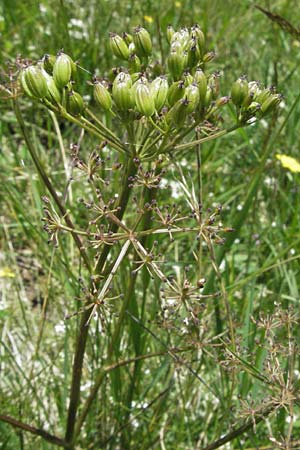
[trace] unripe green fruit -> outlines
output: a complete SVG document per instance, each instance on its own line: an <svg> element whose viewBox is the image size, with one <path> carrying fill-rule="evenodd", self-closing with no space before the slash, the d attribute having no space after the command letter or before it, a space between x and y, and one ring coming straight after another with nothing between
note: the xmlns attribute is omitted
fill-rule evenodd
<svg viewBox="0 0 300 450"><path fill-rule="evenodd" d="M274 94L267 98L261 105L261 111L264 116L275 110L281 102L282 98L280 94Z"/></svg>
<svg viewBox="0 0 300 450"><path fill-rule="evenodd" d="M124 40L128 46L133 42L133 38L132 35L126 32L123 32L122 36Z"/></svg>
<svg viewBox="0 0 300 450"><path fill-rule="evenodd" d="M201 56L203 56L205 52L205 37L203 32L199 26L197 24L192 27L192 36L196 36L195 37L197 40L198 45Z"/></svg>
<svg viewBox="0 0 300 450"><path fill-rule="evenodd" d="M168 103L171 107L172 106L180 99L184 96L185 90L184 82L182 81L177 81L179 82L174 82L169 88L167 96Z"/></svg>
<svg viewBox="0 0 300 450"><path fill-rule="evenodd" d="M259 103L262 104L269 98L273 95L271 90L268 88L266 89L264 89L258 93L258 94L254 96L254 100Z"/></svg>
<svg viewBox="0 0 300 450"><path fill-rule="evenodd" d="M197 83L199 91L200 98L200 102L202 105L205 101L207 90L207 80L206 76L202 70L201 69L197 69L194 76L194 81Z"/></svg>
<svg viewBox="0 0 300 450"><path fill-rule="evenodd" d="M182 77L182 81L183 80L186 87L193 83L194 81L194 79L190 72L187 71L186 73L185 71Z"/></svg>
<svg viewBox="0 0 300 450"><path fill-rule="evenodd" d="M68 93L67 104L67 111L71 114L75 116L77 116L81 115L84 109L84 102L82 97L79 93L72 91Z"/></svg>
<svg viewBox="0 0 300 450"><path fill-rule="evenodd" d="M201 58L201 55L197 44L193 39L190 43L188 51L188 55L187 66L191 69L196 66L199 62Z"/></svg>
<svg viewBox="0 0 300 450"><path fill-rule="evenodd" d="M142 27L139 26L134 29L133 40L133 42L135 46L135 50L136 54L140 57L147 57L151 55L152 51L152 43L150 35L148 31Z"/></svg>
<svg viewBox="0 0 300 450"><path fill-rule="evenodd" d="M215 58L216 54L214 51L210 51L212 52L209 52L205 54L204 53L203 59L203 63L207 63L212 61Z"/></svg>
<svg viewBox="0 0 300 450"><path fill-rule="evenodd" d="M55 55L45 54L43 58L43 67L46 72L50 75L54 74L53 73L53 68L56 60L56 56Z"/></svg>
<svg viewBox="0 0 300 450"><path fill-rule="evenodd" d="M129 58L129 70L131 74L140 72L141 70L141 62L139 58L136 54L133 53Z"/></svg>
<svg viewBox="0 0 300 450"><path fill-rule="evenodd" d="M129 50L127 45L124 39L115 33L110 33L110 47L115 56L119 58L124 60L128 60L129 54Z"/></svg>
<svg viewBox="0 0 300 450"><path fill-rule="evenodd" d="M175 52L177 51L172 51L169 56L167 62L169 71L172 76L175 80L177 80L181 77L184 67L184 59L182 54Z"/></svg>
<svg viewBox="0 0 300 450"><path fill-rule="evenodd" d="M208 85L204 101L204 105L207 109L210 106L213 99L213 94L212 90Z"/></svg>
<svg viewBox="0 0 300 450"><path fill-rule="evenodd" d="M110 94L108 90L104 85L104 84L100 82L96 82L94 85L94 98L96 102L103 110L108 111L106 110L111 110L112 106L112 99Z"/></svg>
<svg viewBox="0 0 300 450"><path fill-rule="evenodd" d="M173 49L178 46L178 50L184 51L185 49L186 51L189 42L190 36L189 30L187 28L183 28L179 31L174 33L171 40L171 49Z"/></svg>
<svg viewBox="0 0 300 450"><path fill-rule="evenodd" d="M243 77L240 77L238 80L233 83L231 90L231 94L232 102L233 102L235 106L240 107L242 106L244 101L248 98L249 93L249 89L247 80Z"/></svg>
<svg viewBox="0 0 300 450"><path fill-rule="evenodd" d="M188 109L189 103L185 98L178 100L178 101L171 109L167 114L166 119L168 124L169 122L173 123L176 127L180 128L184 123L188 114Z"/></svg>
<svg viewBox="0 0 300 450"><path fill-rule="evenodd" d="M188 113L192 113L196 109L199 104L200 98L199 91L198 87L196 83L194 83L190 85L185 89L185 99L187 99L188 103L187 109Z"/></svg>
<svg viewBox="0 0 300 450"><path fill-rule="evenodd" d="M36 98L42 99L46 97L48 92L48 89L46 79L41 69L37 66L31 66L27 68L26 68L24 72L25 72L24 79L31 95Z"/></svg>
<svg viewBox="0 0 300 450"><path fill-rule="evenodd" d="M173 27L171 26L173 25L168 25L166 33L168 43L170 44L173 36L175 32Z"/></svg>
<svg viewBox="0 0 300 450"><path fill-rule="evenodd" d="M70 81L72 76L72 61L70 57L64 53L60 53L57 57L57 58L54 64L53 71L53 76L56 86L60 89L64 88Z"/></svg>
<svg viewBox="0 0 300 450"><path fill-rule="evenodd" d="M139 81L135 84L137 84L135 91L135 99L137 110L143 115L147 117L151 117L154 113L155 111L155 107L153 95L152 95L148 85L142 81Z"/></svg>
<svg viewBox="0 0 300 450"><path fill-rule="evenodd" d="M43 69L41 69L44 76L46 80L48 91L46 97L49 101L53 103L60 104L61 102L61 93L57 87L52 76L51 76Z"/></svg>
<svg viewBox="0 0 300 450"><path fill-rule="evenodd" d="M132 81L130 75L124 72L120 72L115 79L113 85L112 91L113 99L118 109L122 111L128 110L134 106L134 101L132 87Z"/></svg>
<svg viewBox="0 0 300 450"><path fill-rule="evenodd" d="M150 86L150 90L152 95L154 99L155 108L157 112L160 112L164 105L165 105L169 88L167 79L164 77L159 77L152 81L152 82Z"/></svg>
<svg viewBox="0 0 300 450"><path fill-rule="evenodd" d="M131 77L128 73L124 72L119 72L116 76L114 81L113 83L113 87L119 83L123 83L130 87L132 86L132 81Z"/></svg>
<svg viewBox="0 0 300 450"><path fill-rule="evenodd" d="M215 105L216 108L219 108L225 105L230 102L230 97L228 96L223 96L225 97L221 97L216 100Z"/></svg>
<svg viewBox="0 0 300 450"><path fill-rule="evenodd" d="M109 81L113 82L118 74L120 73L120 69L118 67L115 67L111 68L108 74L108 77Z"/></svg>
<svg viewBox="0 0 300 450"><path fill-rule="evenodd" d="M261 106L260 103L256 102L252 102L247 108L247 112L250 116L254 116L257 112L261 110Z"/></svg>
<svg viewBox="0 0 300 450"><path fill-rule="evenodd" d="M23 68L20 73L18 78L20 83L21 88L24 94L28 96L30 98L35 98L30 91L26 82L25 77L25 71Z"/></svg>

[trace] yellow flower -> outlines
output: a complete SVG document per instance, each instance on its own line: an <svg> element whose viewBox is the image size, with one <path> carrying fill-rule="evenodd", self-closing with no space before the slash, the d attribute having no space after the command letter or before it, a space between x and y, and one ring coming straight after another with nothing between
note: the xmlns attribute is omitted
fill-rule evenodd
<svg viewBox="0 0 300 450"><path fill-rule="evenodd" d="M153 17L146 15L145 14L144 19L145 21L149 23L153 23Z"/></svg>
<svg viewBox="0 0 300 450"><path fill-rule="evenodd" d="M0 268L0 278L14 278L16 276L14 272L8 267L2 267L4 268Z"/></svg>
<svg viewBox="0 0 300 450"><path fill-rule="evenodd" d="M180 8L181 6L181 2L179 1L175 1L175 7Z"/></svg>
<svg viewBox="0 0 300 450"><path fill-rule="evenodd" d="M294 158L284 154L276 154L276 158L280 161L283 167L295 173L300 173L300 163Z"/></svg>

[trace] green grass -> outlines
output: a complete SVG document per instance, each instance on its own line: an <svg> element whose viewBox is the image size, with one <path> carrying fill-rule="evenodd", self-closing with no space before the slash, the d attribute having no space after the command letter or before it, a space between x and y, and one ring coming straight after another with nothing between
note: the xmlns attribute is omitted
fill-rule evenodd
<svg viewBox="0 0 300 450"><path fill-rule="evenodd" d="M256 9L253 1L183 0L179 2L140 0L74 2L52 0L24 2L3 0L0 6L0 84L9 83L5 73L18 54L34 60L62 48L91 73L106 74L118 61L112 58L107 43L108 31L128 31L140 23L156 36L158 25L164 34L168 24L178 27L198 22L206 32L210 45L218 54L211 70L222 69L221 86L224 95L229 93L232 82L243 73L268 85L275 84L285 97L277 118L267 120L201 146L203 199L204 209L223 204L222 223L236 230L226 236L226 244L215 249L219 273L214 272L207 249L203 250L198 268L192 252L199 250L193 236L183 235L173 244L159 237L159 249L166 257L165 270L168 275L191 264L194 282L199 275L207 279L205 292L212 293L223 287L229 304L236 332L236 349L227 343L225 336L215 336L228 328L223 297L203 300L206 306L200 314L200 326L190 326L187 334L182 334L183 322L161 323L160 280L151 278L145 267L131 278L132 261L138 259L132 250L121 263L118 276L114 280L111 295L124 295L115 301L114 313L104 332L99 321L91 320L84 361L79 417L95 382L98 388L80 433L76 449L203 449L229 434L228 449L278 448L268 438L297 440L299 435L299 398L276 409L267 396L279 397L278 379L271 386L267 363L275 370L276 360L271 350L275 344L284 346L277 354L284 380L292 373L295 392L299 384L299 349L295 348L288 356L286 347L293 345L292 336L299 341L298 322L289 325L283 318L270 335L254 321L261 315L275 314L292 307L299 313L300 232L299 175L284 169L274 155L278 153L288 154L299 160L298 127L300 112L299 43ZM0 337L0 413L64 438L67 419L75 342L80 327L81 313L65 321L65 315L75 313L83 306L84 292L90 281L73 240L66 234L61 236L59 249L47 244L48 237L43 228L43 197L48 194L36 171L10 104L4 99L0 103L0 237L1 241L0 264ZM69 145L79 139L80 128L59 119L63 148L52 119L45 109L22 98L20 105L34 147L58 193L64 193L67 177L63 159L70 161ZM0 421L0 447L7 450L34 448L49 450L58 447L37 436ZM67 205L76 228L84 227L88 212L79 201L80 197L92 197L91 184L76 178L71 185L72 194ZM297 26L300 20L298 1L261 2ZM190 188L198 186L196 152L184 151L182 169ZM255 407L273 405L267 424L261 418L262 411L257 410L255 431L251 414L246 410L245 401L251 402L251 394ZM99 142L86 132L80 149L83 160ZM114 171L107 195L118 191L121 171ZM178 169L171 165L165 176L169 183L180 180ZM159 192L159 202L173 203L171 187ZM78 91L92 94L86 83L90 76L82 71ZM184 211L189 210L182 190L175 203ZM113 247L109 261L109 269L122 246ZM292 436L287 418L293 404L294 412ZM119 156L111 151L108 167L119 161ZM125 220L133 220L135 210L131 204ZM151 249L155 236L147 239L146 246Z"/></svg>

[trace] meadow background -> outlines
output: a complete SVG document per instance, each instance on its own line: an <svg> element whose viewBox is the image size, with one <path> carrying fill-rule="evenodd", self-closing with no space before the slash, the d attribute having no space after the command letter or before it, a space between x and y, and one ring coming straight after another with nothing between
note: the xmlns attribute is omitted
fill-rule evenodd
<svg viewBox="0 0 300 450"><path fill-rule="evenodd" d="M62 48L90 72L103 73L112 65L107 36L109 31L123 32L141 23L155 36L159 27L163 35L169 23L176 28L199 23L205 32L210 46L218 55L212 66L222 71L221 89L225 96L230 92L231 83L241 75L248 74L248 80L259 80L266 85L276 85L284 100L277 115L222 139L202 146L204 206L223 204L222 222L237 229L217 254L223 280L236 321L241 343L254 358L254 367L262 368L261 344L265 338L250 319L260 313L271 314L279 305L285 310L292 306L299 312L300 238L299 228L300 208L300 176L295 165L285 169L275 155L282 154L291 156L300 162L299 139L300 95L300 40L283 30L255 8L255 2L243 0L119 1L112 0L38 1L0 0L0 84L9 83L6 72L17 56L39 59L45 53L55 53ZM10 103L0 94L0 288L0 371L0 411L60 436L65 426L74 339L78 324L78 317L65 322L64 315L73 311L79 292L77 280L81 273L79 258L70 239L58 250L47 244L47 236L42 227L43 206L41 198L45 193L20 134ZM76 448L201 449L252 419L243 409L237 397L261 399L260 382L239 373L233 386L218 368L218 361L191 357L189 362L211 388L217 391L221 399L218 404L194 375L167 354L137 365L133 372L127 368L118 368L106 378L85 424ZM66 155L62 150L51 117L40 107L22 98L22 109L34 143L58 190L63 189L66 178L69 145L80 136L74 125L61 123L61 136ZM143 298L146 313L137 306L131 311L155 334L156 338L128 318L128 325L115 350L116 360L152 352L166 351L165 346L180 347L180 336L160 327L155 320L156 306ZM279 441L287 433L289 411L285 408L242 433L221 448L231 449L278 448L299 448L300 414L295 403L293 437L298 446L282 447L270 444L270 436ZM93 371L107 361L103 350L109 344L110 334L100 334L96 321L92 328L82 388L83 397L89 393ZM56 447L40 438L13 428L0 421L0 449L51 449ZM300 10L298 0L259 1L259 5L280 15L297 27L300 22ZM81 195L78 185L74 190L73 218L80 225L82 211L75 200ZM140 302L149 279L145 276L136 292L136 305ZM186 156L187 173L196 180L194 159ZM300 361L299 353L292 359L297 383L299 377ZM85 92L89 75L81 74L79 92ZM93 138L86 137L82 147L88 152L95 144ZM194 245L186 237L180 248L182 253ZM214 318L205 332L211 337ZM164 196L175 195L171 188ZM125 266L123 273L125 284L127 274ZM209 265L204 276L209 277ZM177 263L181 264L180 252Z"/></svg>

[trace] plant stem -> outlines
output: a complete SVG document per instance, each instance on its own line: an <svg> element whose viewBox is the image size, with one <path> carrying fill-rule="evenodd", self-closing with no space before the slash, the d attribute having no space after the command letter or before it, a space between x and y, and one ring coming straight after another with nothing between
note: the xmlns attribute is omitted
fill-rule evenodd
<svg viewBox="0 0 300 450"><path fill-rule="evenodd" d="M45 440L53 444L61 447L65 447L65 441L57 436L53 435L42 429L34 427L26 423L24 423L13 418L7 415L0 414L0 421L2 421L11 425L16 428L23 430L30 433L41 437Z"/></svg>
<svg viewBox="0 0 300 450"><path fill-rule="evenodd" d="M69 216L68 212L65 208L57 194L52 183L48 177L41 163L27 131L19 106L18 102L14 100L13 103L15 114L28 149L37 170L45 186L51 195L66 223L71 230L71 234L83 260L90 274L92 270L88 256L82 244L81 240L74 230L74 226L72 221Z"/></svg>
<svg viewBox="0 0 300 450"><path fill-rule="evenodd" d="M91 312L87 310L82 314L79 329L79 331L76 342L75 355L73 364L71 388L65 439L72 448L72 444L74 435L74 430L80 395L80 387L81 383L83 362L87 339L89 326L88 320ZM121 221L129 199L130 191L128 184L128 178L135 173L136 167L131 159L126 161L126 163L122 183L122 191L119 200L119 211L115 214ZM96 266L95 271L96 274L100 274L104 267L106 260L111 248L109 245L105 245ZM118 228L118 224L114 223L111 226L111 231L116 232Z"/></svg>

